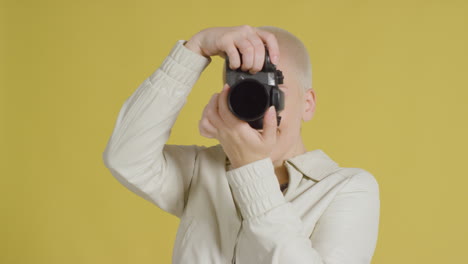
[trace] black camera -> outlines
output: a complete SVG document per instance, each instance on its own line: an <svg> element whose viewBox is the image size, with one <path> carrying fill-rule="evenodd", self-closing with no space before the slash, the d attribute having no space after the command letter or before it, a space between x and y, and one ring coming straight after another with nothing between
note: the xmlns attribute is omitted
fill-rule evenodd
<svg viewBox="0 0 468 264"><path fill-rule="evenodd" d="M229 57L226 56L225 66L226 70L226 81L230 88L227 98L227 103L230 110L235 116L242 120L247 121L252 128L257 129L263 129L263 119L266 112L270 106L274 105L276 110L277 120L277 125L280 126L281 117L278 113L284 109L284 93L279 89L278 84L282 84L284 78L282 72L276 69L275 65L271 63L267 48L265 46L265 60L262 70L252 75L247 71L243 71L239 68L235 70L231 70L229 66Z"/></svg>

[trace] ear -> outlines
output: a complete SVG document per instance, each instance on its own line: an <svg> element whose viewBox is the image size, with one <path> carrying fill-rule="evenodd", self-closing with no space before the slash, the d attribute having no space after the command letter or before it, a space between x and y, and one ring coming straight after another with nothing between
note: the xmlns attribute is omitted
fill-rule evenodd
<svg viewBox="0 0 468 264"><path fill-rule="evenodd" d="M310 120L313 116L315 112L316 102L316 98L315 91L311 88L303 92L303 99L304 106L302 116L303 121L306 122Z"/></svg>

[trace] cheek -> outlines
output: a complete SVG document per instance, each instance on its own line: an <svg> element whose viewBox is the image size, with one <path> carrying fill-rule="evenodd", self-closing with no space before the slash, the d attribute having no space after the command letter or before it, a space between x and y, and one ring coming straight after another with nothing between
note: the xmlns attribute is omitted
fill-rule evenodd
<svg viewBox="0 0 468 264"><path fill-rule="evenodd" d="M279 114L281 117L280 129L284 130L290 127L291 126L296 126L293 124L297 123L297 118L301 119L300 116L301 116L298 101L291 97L286 95L285 98L285 104L284 108Z"/></svg>
<svg viewBox="0 0 468 264"><path fill-rule="evenodd" d="M290 100L288 93L283 91L284 93L284 107L282 111L278 114L281 116L281 122L279 128L281 129L285 129L285 123L287 123L289 119L290 105L289 98Z"/></svg>

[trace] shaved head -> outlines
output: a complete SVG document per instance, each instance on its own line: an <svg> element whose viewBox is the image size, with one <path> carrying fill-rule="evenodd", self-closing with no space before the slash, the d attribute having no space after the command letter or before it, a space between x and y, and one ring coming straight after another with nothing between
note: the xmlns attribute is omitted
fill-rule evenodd
<svg viewBox="0 0 468 264"><path fill-rule="evenodd" d="M283 60L283 64L285 64L292 68L294 74L297 79L298 83L302 86L303 91L312 88L312 72L310 58L307 49L301 40L288 31L281 28L276 27L272 26L261 26L255 28L273 33L277 39L280 50L280 61Z"/></svg>

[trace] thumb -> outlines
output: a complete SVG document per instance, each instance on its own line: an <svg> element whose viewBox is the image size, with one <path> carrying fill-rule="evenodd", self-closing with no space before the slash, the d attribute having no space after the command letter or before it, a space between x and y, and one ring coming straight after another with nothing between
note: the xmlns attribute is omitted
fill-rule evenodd
<svg viewBox="0 0 468 264"><path fill-rule="evenodd" d="M271 106L267 111L265 114L263 122L263 134L264 136L267 141L275 142L276 140L277 125L276 110L274 106Z"/></svg>

